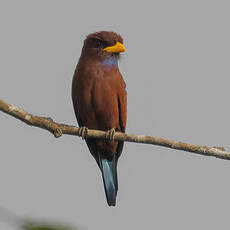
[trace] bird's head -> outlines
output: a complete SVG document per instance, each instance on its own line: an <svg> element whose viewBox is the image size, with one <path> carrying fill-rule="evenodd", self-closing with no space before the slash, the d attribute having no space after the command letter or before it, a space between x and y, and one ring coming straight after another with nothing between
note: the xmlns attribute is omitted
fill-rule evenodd
<svg viewBox="0 0 230 230"><path fill-rule="evenodd" d="M114 57L119 58L121 52L125 52L126 50L123 44L123 40L121 36L114 32L106 31L99 31L101 32L96 32L88 35L85 40L84 43L83 50L82 52L87 55L89 55L92 57L100 57L103 59L109 57Z"/></svg>

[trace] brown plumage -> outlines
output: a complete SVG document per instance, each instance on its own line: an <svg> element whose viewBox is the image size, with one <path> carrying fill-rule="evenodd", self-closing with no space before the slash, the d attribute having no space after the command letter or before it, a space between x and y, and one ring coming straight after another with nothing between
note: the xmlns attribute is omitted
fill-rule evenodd
<svg viewBox="0 0 230 230"><path fill-rule="evenodd" d="M88 35L84 42L84 44L81 55L74 74L72 85L72 96L73 104L78 123L80 127L86 127L90 129L97 129L107 131L113 129L121 132L125 132L126 124L126 107L127 107L125 83L119 70L118 65L118 60L120 56L120 52L124 52L123 40L121 36L113 32L102 31ZM118 190L116 169L118 160L123 148L123 142L98 140L92 139L87 139L86 142L91 153L97 162L102 172L106 196L108 204L115 206L116 202L116 195Z"/></svg>

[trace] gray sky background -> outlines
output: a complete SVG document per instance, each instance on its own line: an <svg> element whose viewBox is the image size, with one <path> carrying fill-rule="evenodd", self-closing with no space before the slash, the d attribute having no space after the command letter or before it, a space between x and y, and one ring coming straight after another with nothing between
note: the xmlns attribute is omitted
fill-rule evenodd
<svg viewBox="0 0 230 230"><path fill-rule="evenodd" d="M52 117L56 121L77 125L71 102L71 85L72 77L86 34L100 30L114 30L123 36L127 50L120 62L120 69L127 84L128 100L128 112L127 133L156 135L197 144L223 146L230 151L229 122L230 31L229 26L230 18L228 1L132 1L86 1L22 0L18 1L0 0L0 98L14 105L20 106L33 114ZM22 216L63 221L78 226L82 229L179 229L229 229L230 195L230 162L169 149L147 145L126 143L118 165L119 189L116 209L107 207L101 175L84 142L80 138L67 136L57 139L45 131L37 128L32 128L5 114L0 113L0 138L1 142L0 161L0 205L5 207ZM0 229L9 230L16 229L1 222Z"/></svg>

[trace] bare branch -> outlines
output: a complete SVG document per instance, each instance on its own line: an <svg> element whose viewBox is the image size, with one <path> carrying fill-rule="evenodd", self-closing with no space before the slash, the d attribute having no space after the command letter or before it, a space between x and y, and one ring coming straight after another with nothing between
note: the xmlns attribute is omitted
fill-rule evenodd
<svg viewBox="0 0 230 230"><path fill-rule="evenodd" d="M123 141L141 143L156 145L184 151L191 152L207 156L213 156L218 158L230 160L230 152L226 152L223 147L218 147L202 146L181 142L179 142L160 137L129 134L125 134L120 132L115 132L114 139L116 141ZM0 99L0 110L30 125L42 128L51 132L55 137L59 137L63 134L81 136L80 128L64 124L60 124L55 122L50 118L36 116L29 113L18 107L11 105L7 103ZM86 138L109 139L109 138L105 131L96 130L92 130L88 129Z"/></svg>

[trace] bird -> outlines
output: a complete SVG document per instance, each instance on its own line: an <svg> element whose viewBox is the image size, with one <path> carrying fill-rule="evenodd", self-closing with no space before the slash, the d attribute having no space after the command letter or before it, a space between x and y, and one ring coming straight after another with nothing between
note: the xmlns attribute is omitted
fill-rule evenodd
<svg viewBox="0 0 230 230"><path fill-rule="evenodd" d="M117 167L118 159L122 153L124 142L113 140L115 131L125 133L126 128L127 110L127 99L126 84L119 70L118 62L121 53L126 51L121 35L111 31L98 31L90 34L85 38L81 54L75 70L72 82L72 99L75 115L83 137L85 140L90 152L96 161L102 174L106 198L109 206L116 206L116 199L118 188ZM86 134L88 129L92 129L106 131L109 140L93 139L87 138Z"/></svg>

